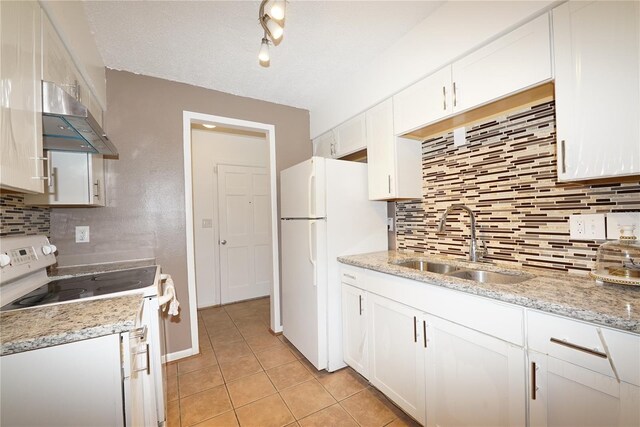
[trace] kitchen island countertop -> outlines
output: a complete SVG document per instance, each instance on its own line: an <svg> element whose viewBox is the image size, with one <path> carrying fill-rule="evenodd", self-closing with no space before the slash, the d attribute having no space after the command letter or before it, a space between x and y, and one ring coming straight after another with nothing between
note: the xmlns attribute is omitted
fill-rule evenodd
<svg viewBox="0 0 640 427"><path fill-rule="evenodd" d="M130 295L92 300L81 300L72 302L12 311L0 312L0 356L83 340L132 330L136 324L136 318L143 302L143 294Z"/></svg>
<svg viewBox="0 0 640 427"><path fill-rule="evenodd" d="M640 287L606 284L600 285L590 278L558 272L547 272L529 269L521 269L488 263L473 263L462 260L417 253L391 250L387 251L339 257L341 263L406 278L534 309L625 331L640 334ZM516 271L534 277L516 284L497 284L485 283L417 270L396 264L405 260L428 260L450 264L462 268L479 268L491 271L512 273Z"/></svg>

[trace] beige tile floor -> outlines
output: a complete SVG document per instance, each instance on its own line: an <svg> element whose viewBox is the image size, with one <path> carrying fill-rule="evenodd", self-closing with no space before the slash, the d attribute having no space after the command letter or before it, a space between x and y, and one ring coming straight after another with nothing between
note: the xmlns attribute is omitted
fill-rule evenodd
<svg viewBox="0 0 640 427"><path fill-rule="evenodd" d="M316 370L283 336L274 336L269 331L269 299L266 298L200 310L198 314L201 354L168 364L167 388L168 392L168 427L205 426L361 426L412 426L417 425L376 390L362 377L350 368L331 373Z"/></svg>

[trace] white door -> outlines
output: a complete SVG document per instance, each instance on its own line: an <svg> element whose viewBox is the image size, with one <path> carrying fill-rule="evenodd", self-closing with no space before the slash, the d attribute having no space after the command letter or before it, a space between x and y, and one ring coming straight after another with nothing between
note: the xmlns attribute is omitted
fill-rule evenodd
<svg viewBox="0 0 640 427"><path fill-rule="evenodd" d="M343 343L344 361L350 366L366 378L369 377L368 370L368 352L366 306L366 292L362 290L346 284L342 282L342 309Z"/></svg>
<svg viewBox="0 0 640 427"><path fill-rule="evenodd" d="M381 391L412 417L424 424L425 420L425 397L424 352L421 312L409 307L374 294L368 294L369 342L370 370L369 378L372 384Z"/></svg>
<svg viewBox="0 0 640 427"><path fill-rule="evenodd" d="M615 378L533 351L529 351L529 373L530 383L529 397L530 427L558 426L611 427L636 426L640 425L640 387L623 382L618 382Z"/></svg>
<svg viewBox="0 0 640 427"><path fill-rule="evenodd" d="M524 349L487 335L433 316L428 316L426 331L427 340L426 363L426 395L427 427L436 427L484 426L488 427L511 426L524 426L526 422L526 398Z"/></svg>
<svg viewBox="0 0 640 427"><path fill-rule="evenodd" d="M241 166L218 165L218 208L219 212L221 304L269 295L272 281L271 224L270 210L269 176L265 168Z"/></svg>

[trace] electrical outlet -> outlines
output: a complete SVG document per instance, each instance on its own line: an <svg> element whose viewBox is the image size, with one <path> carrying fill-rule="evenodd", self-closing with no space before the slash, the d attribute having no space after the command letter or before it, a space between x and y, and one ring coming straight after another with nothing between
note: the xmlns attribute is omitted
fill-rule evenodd
<svg viewBox="0 0 640 427"><path fill-rule="evenodd" d="M606 216L607 220L606 229L607 239L614 240L618 239L620 235L620 227L624 225L627 226L635 226L635 232L637 237L640 232L640 212L625 212L623 213L607 213Z"/></svg>
<svg viewBox="0 0 640 427"><path fill-rule="evenodd" d="M90 242L90 227L88 226L76 226L75 229L75 239L76 243L83 243Z"/></svg>
<svg viewBox="0 0 640 427"><path fill-rule="evenodd" d="M389 233L394 231L394 218L387 218L387 225Z"/></svg>
<svg viewBox="0 0 640 427"><path fill-rule="evenodd" d="M574 240L604 240L606 236L604 214L586 214L582 215L570 215L570 219L569 223L570 227L570 238Z"/></svg>

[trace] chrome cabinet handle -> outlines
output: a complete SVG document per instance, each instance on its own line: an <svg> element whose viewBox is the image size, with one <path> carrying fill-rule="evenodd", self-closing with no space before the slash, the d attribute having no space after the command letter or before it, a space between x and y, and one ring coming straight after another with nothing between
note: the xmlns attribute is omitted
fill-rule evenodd
<svg viewBox="0 0 640 427"><path fill-rule="evenodd" d="M576 344L564 340L556 339L558 338L550 338L550 342L583 352L600 358L606 359L609 357L605 353Z"/></svg>
<svg viewBox="0 0 640 427"><path fill-rule="evenodd" d="M391 194L391 175L388 175L388 194Z"/></svg>
<svg viewBox="0 0 640 427"><path fill-rule="evenodd" d="M48 157L41 157L35 156L37 157L32 157L29 159L33 160L37 161L35 162L41 161L45 162L45 160L48 164L48 171L50 171L49 161ZM48 176L43 176L39 175L35 176L32 176L31 179L43 180L49 180L50 173L49 172ZM38 166L36 162L36 171L38 170ZM42 167L42 170L44 170L44 167Z"/></svg>
<svg viewBox="0 0 640 427"><path fill-rule="evenodd" d="M362 315L362 295L359 295L359 314Z"/></svg>
<svg viewBox="0 0 640 427"><path fill-rule="evenodd" d="M417 319L415 315L413 318L413 328L414 338L414 342L417 343Z"/></svg>
<svg viewBox="0 0 640 427"><path fill-rule="evenodd" d="M423 321L423 336L424 348L427 348L427 342L426 325L426 321Z"/></svg>
<svg viewBox="0 0 640 427"><path fill-rule="evenodd" d="M447 111L446 110L447 106L446 105L446 87L444 86L442 87L443 99L443 110Z"/></svg>
<svg viewBox="0 0 640 427"><path fill-rule="evenodd" d="M99 179L94 183L95 191L94 198L97 198L99 201L100 199L100 181Z"/></svg>
<svg viewBox="0 0 640 427"><path fill-rule="evenodd" d="M531 362L531 396L532 400L536 400L537 386L537 378L536 374L537 368L536 362Z"/></svg>
<svg viewBox="0 0 640 427"><path fill-rule="evenodd" d="M456 107L457 103L457 95L456 84L457 83L453 82L453 106Z"/></svg>
<svg viewBox="0 0 640 427"><path fill-rule="evenodd" d="M352 275L347 273L343 273L344 276L353 280L356 280L356 277Z"/></svg>
<svg viewBox="0 0 640 427"><path fill-rule="evenodd" d="M561 169L563 174L566 173L566 155L565 140L561 140L561 149L562 163L562 167Z"/></svg>
<svg viewBox="0 0 640 427"><path fill-rule="evenodd" d="M227 243L227 241L225 240L221 240L220 243L222 245L226 245Z"/></svg>

